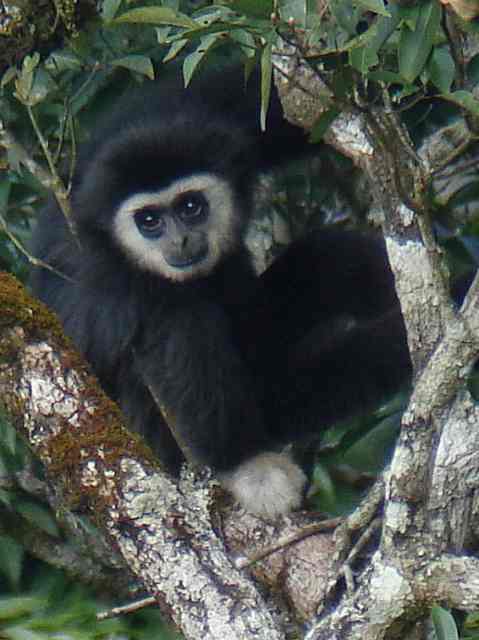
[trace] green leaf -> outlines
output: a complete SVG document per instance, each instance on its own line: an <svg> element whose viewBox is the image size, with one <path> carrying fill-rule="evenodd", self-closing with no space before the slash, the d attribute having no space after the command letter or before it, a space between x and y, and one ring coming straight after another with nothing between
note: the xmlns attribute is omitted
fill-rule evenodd
<svg viewBox="0 0 479 640"><path fill-rule="evenodd" d="M30 523L50 535L58 538L59 533L57 525L50 511L42 505L28 501L18 501L15 506L15 510Z"/></svg>
<svg viewBox="0 0 479 640"><path fill-rule="evenodd" d="M470 80L476 84L479 84L479 54L476 54L469 62L467 66L467 75Z"/></svg>
<svg viewBox="0 0 479 640"><path fill-rule="evenodd" d="M6 86L7 84L17 77L17 69L15 66L11 66L6 70L1 79L0 86L2 88Z"/></svg>
<svg viewBox="0 0 479 640"><path fill-rule="evenodd" d="M455 63L447 47L435 47L429 60L427 68L430 80L441 92L446 93L450 91L455 75Z"/></svg>
<svg viewBox="0 0 479 640"><path fill-rule="evenodd" d="M269 106L271 92L272 78L272 43L270 42L264 46L261 56L261 112L260 116L261 130L266 131L266 119Z"/></svg>
<svg viewBox="0 0 479 640"><path fill-rule="evenodd" d="M11 190L12 182L8 181L9 180L5 180L0 183L0 214L6 212L9 200ZM1 429L0 434L5 430Z"/></svg>
<svg viewBox="0 0 479 640"><path fill-rule="evenodd" d="M385 70L377 71L373 71L368 74L368 78L373 81L378 82L383 82L387 84L395 84L404 85L404 79L397 73Z"/></svg>
<svg viewBox="0 0 479 640"><path fill-rule="evenodd" d="M281 18L285 21L294 20L295 25L304 28L311 28L313 23L317 22L317 11L316 4L311 0L281 0L277 3Z"/></svg>
<svg viewBox="0 0 479 640"><path fill-rule="evenodd" d="M103 0L101 11L101 16L103 20L107 22L112 20L115 16L121 4L122 0Z"/></svg>
<svg viewBox="0 0 479 640"><path fill-rule="evenodd" d="M273 10L273 0L234 0L227 5L233 10L248 17L264 19L269 19Z"/></svg>
<svg viewBox="0 0 479 640"><path fill-rule="evenodd" d="M40 55L38 52L34 52L32 56L27 55L24 59L22 65L22 70L30 73L34 71L37 67L40 61Z"/></svg>
<svg viewBox="0 0 479 640"><path fill-rule="evenodd" d="M456 623L451 613L442 607L436 606L431 609L431 617L437 640L459 640L459 636Z"/></svg>
<svg viewBox="0 0 479 640"><path fill-rule="evenodd" d="M377 52L381 48L397 27L401 19L400 11L397 5L394 4L389 7L390 14L388 17L382 16L378 16L368 30L348 42L341 50L349 50L356 47L367 47L373 51Z"/></svg>
<svg viewBox="0 0 479 640"><path fill-rule="evenodd" d="M113 66L125 68L143 75L152 80L154 79L154 70L152 62L149 57L135 54L132 54L109 62Z"/></svg>
<svg viewBox="0 0 479 640"><path fill-rule="evenodd" d="M479 612L476 611L471 613L467 614L466 618L464 621L464 627L468 632L479 628Z"/></svg>
<svg viewBox="0 0 479 640"><path fill-rule="evenodd" d="M312 143L317 143L321 141L329 127L341 111L334 107L324 111L315 123L312 129L309 140Z"/></svg>
<svg viewBox="0 0 479 640"><path fill-rule="evenodd" d="M57 86L56 82L53 79L43 68L39 68L35 74L33 83L30 94L30 103L34 105L44 100L50 92L56 90Z"/></svg>
<svg viewBox="0 0 479 640"><path fill-rule="evenodd" d="M327 499L329 502L333 503L336 497L335 486L330 474L324 466L318 463L314 465L313 474L310 491L323 494L323 497Z"/></svg>
<svg viewBox="0 0 479 640"><path fill-rule="evenodd" d="M58 50L53 52L52 52L45 62L45 67L53 73L68 70L77 71L82 68L83 64L80 58L77 57L74 53L64 50Z"/></svg>
<svg viewBox="0 0 479 640"><path fill-rule="evenodd" d="M389 12L385 6L383 0L355 0L355 3L367 10L380 15L387 17L391 16Z"/></svg>
<svg viewBox="0 0 479 640"><path fill-rule="evenodd" d="M11 508L15 495L5 490L0 489L0 503L7 508ZM0 457L0 472L2 473L2 477L6 477L8 472L4 464L2 459Z"/></svg>
<svg viewBox="0 0 479 640"><path fill-rule="evenodd" d="M202 37L200 43L195 51L184 58L183 65L183 75L185 87L188 86L195 71L198 66L210 50L223 35L221 32Z"/></svg>
<svg viewBox="0 0 479 640"><path fill-rule="evenodd" d="M167 44L168 42L171 31L172 26L168 26L164 27L156 27L155 30L157 38L157 42L160 44Z"/></svg>
<svg viewBox="0 0 479 640"><path fill-rule="evenodd" d="M455 103L479 117L479 100L474 97L471 93L463 90L459 90L451 93L444 93L441 97L445 98L445 99Z"/></svg>
<svg viewBox="0 0 479 640"><path fill-rule="evenodd" d="M231 39L239 44L241 49L246 57L250 58L254 58L256 54L257 47L256 42L252 34L248 31L244 29L234 29L229 34Z"/></svg>
<svg viewBox="0 0 479 640"><path fill-rule="evenodd" d="M162 24L175 26L190 29L194 29L198 28L198 24L188 16L182 13L175 11L168 7L162 7L152 6L150 7L143 7L132 9L120 15L111 22L116 23L133 23L156 24Z"/></svg>
<svg viewBox="0 0 479 640"><path fill-rule="evenodd" d="M8 627L2 630L5 638L8 640L48 640L48 635L34 631L20 624L19 625Z"/></svg>
<svg viewBox="0 0 479 640"><path fill-rule="evenodd" d="M168 7L174 9L172 10L178 11L179 9L180 4L180 0L161 0L162 7L163 6Z"/></svg>
<svg viewBox="0 0 479 640"><path fill-rule="evenodd" d="M343 2L340 0L329 0L328 6L335 20L341 29L345 31L348 35L352 37L356 36L356 29L358 21L358 10L355 10L350 2ZM337 48L337 35L338 29L334 28L334 33L332 37L335 42L335 48Z"/></svg>
<svg viewBox="0 0 479 640"><path fill-rule="evenodd" d="M169 50L162 60L164 63L168 62L172 60L188 45L189 41L188 39L181 39L172 43Z"/></svg>
<svg viewBox="0 0 479 640"><path fill-rule="evenodd" d="M307 13L307 4L306 0L279 0L278 5L279 11L282 19L286 22L292 19L294 20L296 25L305 26Z"/></svg>
<svg viewBox="0 0 479 640"><path fill-rule="evenodd" d="M367 74L370 68L377 65L379 61L378 56L375 50L367 46L359 48L355 48L349 51L349 61L351 65L363 75Z"/></svg>
<svg viewBox="0 0 479 640"><path fill-rule="evenodd" d="M44 600L38 597L22 596L12 597L0 598L0 620L13 620L22 616L33 613L43 608L46 604Z"/></svg>
<svg viewBox="0 0 479 640"><path fill-rule="evenodd" d="M56 89L57 85L51 77L43 68L40 68L31 73L29 72L25 73L22 71L21 77L17 79L15 84L16 88L16 97L29 106L34 106L43 101L52 90Z"/></svg>
<svg viewBox="0 0 479 640"><path fill-rule="evenodd" d="M416 79L423 69L430 54L433 46L434 39L440 27L441 13L441 9L437 0L428 0L417 7L417 18L415 30L412 30L403 22L399 44L399 70L406 82L411 83Z"/></svg>
<svg viewBox="0 0 479 640"><path fill-rule="evenodd" d="M0 554L0 572L6 577L13 588L17 588L19 584L23 565L24 550L22 546L13 539L8 536L0 535L0 547L2 551ZM11 616L9 612L2 609L2 605L5 601L0 600L0 619Z"/></svg>

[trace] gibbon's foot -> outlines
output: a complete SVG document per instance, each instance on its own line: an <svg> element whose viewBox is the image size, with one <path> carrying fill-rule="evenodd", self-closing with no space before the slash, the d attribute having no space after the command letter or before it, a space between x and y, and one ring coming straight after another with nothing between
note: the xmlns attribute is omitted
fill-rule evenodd
<svg viewBox="0 0 479 640"><path fill-rule="evenodd" d="M286 454L267 452L258 455L242 463L233 471L219 474L219 478L222 484L238 501L248 512L258 516L272 519L298 508L302 503L304 487L307 480L306 476L299 466Z"/></svg>

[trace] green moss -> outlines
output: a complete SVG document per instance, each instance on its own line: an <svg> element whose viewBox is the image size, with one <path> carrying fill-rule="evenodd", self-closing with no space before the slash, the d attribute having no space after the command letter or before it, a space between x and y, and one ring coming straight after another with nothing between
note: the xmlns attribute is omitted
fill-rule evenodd
<svg viewBox="0 0 479 640"><path fill-rule="evenodd" d="M60 322L56 317L44 304L30 296L18 280L6 272L0 272L0 329L21 325L23 329L29 333L33 332L38 335L47 333L57 339L61 339L65 342L63 331Z"/></svg>
<svg viewBox="0 0 479 640"><path fill-rule="evenodd" d="M140 437L128 431L124 425L124 418L118 406L103 393L96 378L88 372L88 367L71 342L64 335L62 327L55 315L43 304L33 299L16 279L5 273L0 273L0 361L7 359L12 368L4 368L3 377L7 388L11 386L6 377L9 370L15 379L15 363L19 352L27 343L44 340L54 348L65 370L73 369L80 375L81 393L81 405L78 414L79 426L75 427L66 422L60 433L43 442L37 452L46 463L49 476L62 482L69 509L79 509L86 502L94 518L101 519L108 502L111 498L109 491L99 491L99 486L85 487L83 480L83 466L86 461L96 461L99 469L104 466L119 473L121 460L126 456L135 457L155 466L159 462ZM12 420L22 420L24 405L7 391L2 401ZM102 482L100 471L97 480Z"/></svg>

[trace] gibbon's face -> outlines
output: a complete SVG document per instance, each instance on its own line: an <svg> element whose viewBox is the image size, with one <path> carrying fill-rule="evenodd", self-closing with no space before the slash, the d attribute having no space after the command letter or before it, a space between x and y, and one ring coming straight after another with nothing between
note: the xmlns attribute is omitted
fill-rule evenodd
<svg viewBox="0 0 479 640"><path fill-rule="evenodd" d="M157 274L172 281L183 282L206 276L211 273L224 256L230 252L238 243L237 225L238 215L235 209L233 190L224 178L208 173L202 173L178 179L159 191L142 191L129 196L115 211L113 219L113 232L116 242L134 263L143 269Z"/></svg>

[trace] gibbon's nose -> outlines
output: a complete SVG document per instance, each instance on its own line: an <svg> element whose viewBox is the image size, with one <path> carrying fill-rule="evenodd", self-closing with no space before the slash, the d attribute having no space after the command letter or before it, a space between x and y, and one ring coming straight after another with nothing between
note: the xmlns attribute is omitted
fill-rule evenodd
<svg viewBox="0 0 479 640"><path fill-rule="evenodd" d="M172 243L174 247L180 250L184 250L187 249L188 245L188 235L184 233L175 233L173 237L172 238Z"/></svg>

